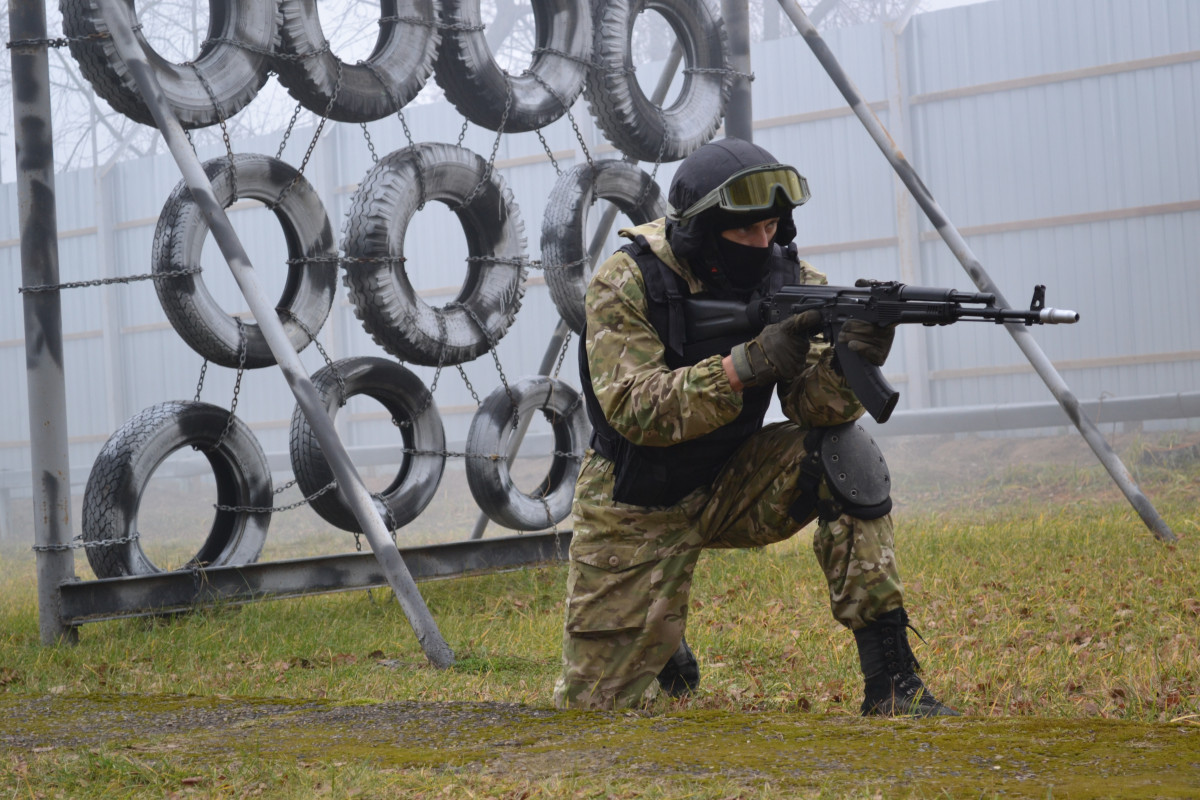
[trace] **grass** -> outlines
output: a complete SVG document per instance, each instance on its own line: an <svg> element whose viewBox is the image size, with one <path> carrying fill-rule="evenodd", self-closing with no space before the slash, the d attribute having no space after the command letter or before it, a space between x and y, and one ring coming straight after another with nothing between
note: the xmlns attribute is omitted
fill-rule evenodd
<svg viewBox="0 0 1200 800"><path fill-rule="evenodd" d="M910 612L925 641L913 640L931 689L970 717L947 723L864 721L856 716L862 688L852 638L832 621L807 532L771 549L706 553L697 570L687 637L701 659L702 689L687 701L662 701L647 714L576 715L554 713L549 702L558 667L565 569L561 566L422 584L422 593L459 661L448 671L430 669L391 593L379 590L202 610L173 618L84 625L77 646L40 646L31 553L8 545L0 554L0 720L0 797L318 796L511 797L667 797L1184 796L1200 779L1200 535L1200 461L1142 462L1140 441L1126 443L1122 456L1181 541L1170 546L1155 541L1101 470L1081 459L974 470L981 451L1022 447L1003 441L918 443L923 469L901 454L892 464L897 477L897 537Z"/></svg>

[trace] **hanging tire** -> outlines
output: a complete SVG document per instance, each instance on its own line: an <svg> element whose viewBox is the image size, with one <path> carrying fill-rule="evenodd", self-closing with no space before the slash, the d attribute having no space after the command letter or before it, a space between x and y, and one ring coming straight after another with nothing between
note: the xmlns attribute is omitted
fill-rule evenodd
<svg viewBox="0 0 1200 800"><path fill-rule="evenodd" d="M229 206L236 188L237 197L258 200L270 206L283 229L287 250L287 281L276 307L291 345L299 352L312 341L306 329L315 335L323 325L331 309L336 288L337 254L334 234L322 203L314 188L287 163L264 155L236 154L232 169L227 156L206 162L204 168L221 205ZM257 323L241 323L221 308L206 288L200 272L154 282L160 302L174 329L196 352L213 363L232 368L239 367L240 348L245 347L245 368L267 367L277 363ZM209 226L185 183L181 181L167 200L156 227L152 255L152 268L156 275L183 271L199 265ZM319 259L301 263L298 259Z"/></svg>
<svg viewBox="0 0 1200 800"><path fill-rule="evenodd" d="M508 388L498 387L482 403L473 420L467 436L466 474L472 495L482 511L497 524L517 530L539 530L552 527L570 513L581 457L587 445L589 429L580 395L569 385L547 376L520 379ZM554 453L549 471L539 486L530 493L524 493L513 483L507 457L509 437L513 431L514 405L522 416L541 410L553 429Z"/></svg>
<svg viewBox="0 0 1200 800"><path fill-rule="evenodd" d="M209 0L209 29L196 57L185 63L173 63L160 56L147 43L140 29L134 32L174 114L185 129L203 128L232 117L254 99L268 77L273 51L278 40L279 16L276 3ZM64 33L81 72L113 109L138 122L152 126L156 125L123 59L118 54L109 33L104 0L61 0ZM121 0L136 18L135 0Z"/></svg>
<svg viewBox="0 0 1200 800"><path fill-rule="evenodd" d="M600 160L592 163L575 165L559 177L549 196L544 214L541 237L541 251L544 273L551 297L561 317L576 334L582 334L585 324L584 302L590 267L585 240L587 216L596 199L601 198L612 202L637 225L665 216L666 206L660 188L649 175L634 164L617 160Z"/></svg>
<svg viewBox="0 0 1200 800"><path fill-rule="evenodd" d="M486 40L479 0L442 0L442 26L444 31L435 71L435 79L457 110L472 122L490 130L514 133L538 130L563 116L583 91L592 51L592 14L588 0L535 0L532 5L537 41L530 67L518 75L511 75L500 68Z"/></svg>
<svg viewBox="0 0 1200 800"><path fill-rule="evenodd" d="M269 463L251 429L227 410L207 403L172 401L153 406L132 417L108 439L95 460L85 490L82 514L82 536L93 572L100 578L152 574L165 572L147 557L139 541L138 513L143 494L155 469L174 452L190 445L205 455L213 469L219 506L270 508L274 499ZM267 512L217 510L204 544L183 568L244 565L255 561L263 548L271 515Z"/></svg>
<svg viewBox="0 0 1200 800"><path fill-rule="evenodd" d="M366 60L353 64L341 61L330 49L319 20L316 0L283 0L281 41L274 65L280 83L288 89L290 95L312 112L340 122L361 123L380 119L398 111L418 94L432 74L440 37L438 26L439 0L383 0L380 4L380 30L372 52Z"/></svg>
<svg viewBox="0 0 1200 800"><path fill-rule="evenodd" d="M356 313L368 333L384 349L402 361L431 366L462 364L486 352L507 332L521 306L526 268L524 229L516 203L502 179L478 154L451 144L423 143L389 153L366 174L351 203L343 245L346 254L344 280ZM430 200L439 200L455 211L463 227L468 247L468 274L456 299L437 309L426 304L412 287L403 258L405 231L418 209Z"/></svg>
<svg viewBox="0 0 1200 800"><path fill-rule="evenodd" d="M594 63L584 91L594 117L610 142L629 157L656 163L680 160L711 139L722 121L732 79L725 33L719 12L711 0L615 0L596 4ZM667 20L683 48L685 68L683 84L679 98L668 108L655 107L640 88L633 67L630 42L636 17L645 10L655 10Z"/></svg>
<svg viewBox="0 0 1200 800"><path fill-rule="evenodd" d="M418 376L396 362L376 357L355 357L337 361L313 374L313 381L329 414L334 417L350 396L367 395L382 404L399 424L404 450L400 467L390 485L376 496L376 508L391 529L400 528L415 519L434 497L444 469L445 447L443 424L432 397ZM307 497L334 481L334 475L308 422L297 406L292 416L290 442L291 463L298 485ZM350 507L337 492L328 492L310 500L311 507L325 520L343 530L361 532L362 528Z"/></svg>

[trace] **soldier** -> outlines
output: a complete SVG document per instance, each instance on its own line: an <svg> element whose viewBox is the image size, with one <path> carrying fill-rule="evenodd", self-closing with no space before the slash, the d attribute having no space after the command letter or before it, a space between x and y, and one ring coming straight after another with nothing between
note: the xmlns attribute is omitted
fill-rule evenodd
<svg viewBox="0 0 1200 800"><path fill-rule="evenodd" d="M699 685L698 664L684 638L692 573L702 548L758 547L789 538L815 517L820 520L812 543L827 579L833 616L854 633L865 680L864 715L957 715L925 689L906 634L908 625L894 553L886 465L868 469L860 483L868 488L853 503L835 493L825 479L822 452L860 453L875 444L853 422L864 410L839 373L833 350L813 329L820 320L815 310L768 326L752 341L690 340L685 298L698 295L746 301L771 294L787 283L827 283L826 278L796 256L792 210L810 197L804 177L757 145L731 138L705 144L681 163L669 190L670 216L620 232L631 241L599 267L586 292L587 334L581 339L580 364L585 402L595 431L577 482L568 579L562 674L555 687L556 706L607 709L643 705L660 689L680 697ZM869 363L882 366L892 343L893 330L851 320L842 329L840 339ZM762 426L774 389L788 421Z"/></svg>

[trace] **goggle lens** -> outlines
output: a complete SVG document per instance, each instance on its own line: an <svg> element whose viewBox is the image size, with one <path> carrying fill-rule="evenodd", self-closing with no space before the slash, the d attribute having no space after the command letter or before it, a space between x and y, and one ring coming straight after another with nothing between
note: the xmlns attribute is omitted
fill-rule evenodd
<svg viewBox="0 0 1200 800"><path fill-rule="evenodd" d="M804 178L792 169L775 169L767 171L753 172L736 178L727 183L722 190L721 206L729 211L748 210L756 210L771 207L775 202L776 191L782 191L788 201L794 206L801 205L809 199L808 187Z"/></svg>

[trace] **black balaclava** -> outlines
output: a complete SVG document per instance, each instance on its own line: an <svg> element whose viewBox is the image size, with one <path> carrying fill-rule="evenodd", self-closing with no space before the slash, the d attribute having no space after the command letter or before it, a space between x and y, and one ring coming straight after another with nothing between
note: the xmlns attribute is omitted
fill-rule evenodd
<svg viewBox="0 0 1200 800"><path fill-rule="evenodd" d="M783 246L795 239L796 231L790 207L786 202L773 208L740 214L713 207L682 223L669 223L667 234L672 251L688 263L698 278L715 294L743 295L757 287L765 277L771 248L754 248L732 242L719 235L721 231L778 216L779 224L773 243ZM682 161L669 188L668 200L673 208L682 212L723 183L734 173L749 167L777 163L777 159L762 147L739 139L727 138L705 144Z"/></svg>

